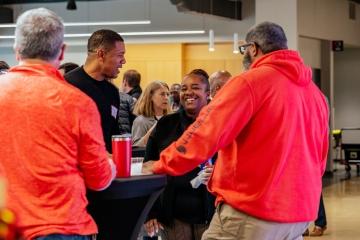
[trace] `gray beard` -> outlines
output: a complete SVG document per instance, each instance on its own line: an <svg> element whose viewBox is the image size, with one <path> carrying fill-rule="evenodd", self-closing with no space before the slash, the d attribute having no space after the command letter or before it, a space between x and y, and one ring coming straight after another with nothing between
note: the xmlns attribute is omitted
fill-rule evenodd
<svg viewBox="0 0 360 240"><path fill-rule="evenodd" d="M252 61L250 56L247 52L244 56L243 61L243 66L245 71L249 70L250 67L252 63Z"/></svg>

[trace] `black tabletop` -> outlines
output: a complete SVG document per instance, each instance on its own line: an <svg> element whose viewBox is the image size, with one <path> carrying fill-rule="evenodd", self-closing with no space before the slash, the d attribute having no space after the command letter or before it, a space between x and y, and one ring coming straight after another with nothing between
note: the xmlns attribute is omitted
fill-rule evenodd
<svg viewBox="0 0 360 240"><path fill-rule="evenodd" d="M149 195L155 191L163 188L166 184L166 175L141 175L139 176L132 176L128 178L116 178L109 187L105 190L100 192L96 192L90 191L93 195L94 192L97 196L97 198L106 199L123 199L139 197Z"/></svg>

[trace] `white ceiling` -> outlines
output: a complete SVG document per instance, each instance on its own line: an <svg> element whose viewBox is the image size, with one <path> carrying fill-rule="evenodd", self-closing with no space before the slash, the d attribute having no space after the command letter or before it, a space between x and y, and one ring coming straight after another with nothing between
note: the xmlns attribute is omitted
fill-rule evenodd
<svg viewBox="0 0 360 240"><path fill-rule="evenodd" d="M14 16L17 16L26 10L39 7L46 7L56 12L67 22L119 21L124 20L143 20L147 19L151 20L151 25L112 26L108 27L66 27L66 33L90 33L101 28L109 28L119 32L152 31L196 30L205 30L207 33L200 35L191 35L169 36L124 37L126 42L137 42L141 43L148 42L208 42L208 30L213 29L215 33L215 41L232 41L234 32L239 34L240 40L249 28L255 23L255 4L253 0L243 0L242 10L243 20L240 21L236 20L222 18L210 15L194 13L185 13L177 12L176 6L171 4L169 0L113 0L111 1L77 2L77 10L74 11L66 10L66 2L34 4L22 4L10 5L14 10ZM67 38L66 42L71 45L83 44L87 38L83 39L73 39ZM0 29L0 35L12 35L14 29ZM0 46L5 46L11 44L13 40L4 40L0 39Z"/></svg>

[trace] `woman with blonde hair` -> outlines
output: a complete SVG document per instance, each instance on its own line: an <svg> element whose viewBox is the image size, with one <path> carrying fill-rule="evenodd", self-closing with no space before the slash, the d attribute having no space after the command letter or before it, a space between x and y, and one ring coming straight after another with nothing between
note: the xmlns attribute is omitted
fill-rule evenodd
<svg viewBox="0 0 360 240"><path fill-rule="evenodd" d="M146 88L142 93L138 99L134 108L134 114L137 115L133 123L132 130L132 140L133 146L144 147L146 146L148 138L153 128L161 117L169 113L169 88L167 84L161 81L152 81Z"/></svg>

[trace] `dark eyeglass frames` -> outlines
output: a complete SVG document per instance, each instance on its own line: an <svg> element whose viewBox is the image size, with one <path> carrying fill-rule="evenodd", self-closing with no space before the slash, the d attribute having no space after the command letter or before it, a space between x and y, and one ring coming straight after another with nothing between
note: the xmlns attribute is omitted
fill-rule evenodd
<svg viewBox="0 0 360 240"><path fill-rule="evenodd" d="M239 46L239 50L242 55L244 55L246 50L249 46L253 45L257 46L258 45L254 42L250 42Z"/></svg>

